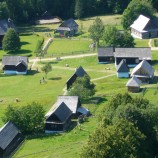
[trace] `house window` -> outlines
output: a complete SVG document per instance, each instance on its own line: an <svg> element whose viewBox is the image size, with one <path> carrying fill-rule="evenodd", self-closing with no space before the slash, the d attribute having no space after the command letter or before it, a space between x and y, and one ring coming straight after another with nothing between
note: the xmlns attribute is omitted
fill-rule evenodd
<svg viewBox="0 0 158 158"><path fill-rule="evenodd" d="M135 59L135 63L139 63L139 59Z"/></svg>

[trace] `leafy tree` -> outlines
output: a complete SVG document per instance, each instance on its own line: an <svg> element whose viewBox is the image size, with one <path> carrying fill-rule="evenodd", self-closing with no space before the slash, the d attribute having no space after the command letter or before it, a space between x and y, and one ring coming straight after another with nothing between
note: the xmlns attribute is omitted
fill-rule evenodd
<svg viewBox="0 0 158 158"><path fill-rule="evenodd" d="M41 69L44 73L45 71L45 75L47 79L47 75L51 70L52 72L52 67L50 63L46 63Z"/></svg>
<svg viewBox="0 0 158 158"><path fill-rule="evenodd" d="M75 18L76 16L79 20L83 15L83 0L75 0L75 14L74 12Z"/></svg>
<svg viewBox="0 0 158 158"><path fill-rule="evenodd" d="M37 104L39 103L32 102L32 103L25 106L19 107L21 106L16 107L12 106L8 106L6 110L5 115L3 119L4 122L10 121L9 120L13 122L18 126L22 133L27 134L32 134L42 132L44 129L44 116L45 112L42 106L43 105Z"/></svg>
<svg viewBox="0 0 158 158"><path fill-rule="evenodd" d="M104 31L104 27L103 23L101 19L97 17L94 22L93 25L92 24L89 28L90 35L90 39L91 37L93 41L96 42L96 43L99 47L99 42L102 37L103 31Z"/></svg>
<svg viewBox="0 0 158 158"><path fill-rule="evenodd" d="M89 99L89 97L93 96L95 93L95 86L92 82L91 84L90 77L87 75L82 76L84 77L78 77L74 83L73 84L68 93L70 94L68 95L75 96L79 96L79 97L82 101L85 100Z"/></svg>
<svg viewBox="0 0 158 158"><path fill-rule="evenodd" d="M21 45L20 43L20 39L18 35L15 31L14 29L10 28L9 28L6 33L3 39L2 43L2 47L4 51L15 51L19 49L20 49Z"/></svg>
<svg viewBox="0 0 158 158"><path fill-rule="evenodd" d="M134 44L134 39L127 31L123 32L121 32L118 30L117 29L115 26L106 26L103 34L103 38L104 44L108 46L121 47L134 47L135 43Z"/></svg>
<svg viewBox="0 0 158 158"><path fill-rule="evenodd" d="M141 98L133 98L128 94L119 94L115 96L114 96L110 102L109 103L105 110L105 114L102 119L103 121L102 123L105 127L112 124L114 124L119 121L117 120L123 119L127 120L129 122L133 123L138 130L146 136L145 142L147 142L145 146L146 149L142 150L141 154L146 154L147 156L145 157L154 157L157 153L158 155L158 147L157 132L156 127L157 129L158 115L158 107L151 105L148 100Z"/></svg>
<svg viewBox="0 0 158 158"><path fill-rule="evenodd" d="M153 8L150 0L132 0L129 4L127 8L124 10L122 18L122 22L124 29L128 29L129 27L137 17L141 14L142 14L148 17L152 17L154 15L155 11L155 9Z"/></svg>
<svg viewBox="0 0 158 158"><path fill-rule="evenodd" d="M112 158L117 157L121 158L138 157L143 157L142 152L143 147L144 149L145 136L131 123L127 121L121 119L120 121L113 125L112 125L105 127L99 127L94 133L90 135L87 145L83 147L83 150L81 154L81 158L97 158L95 157L104 158Z"/></svg>

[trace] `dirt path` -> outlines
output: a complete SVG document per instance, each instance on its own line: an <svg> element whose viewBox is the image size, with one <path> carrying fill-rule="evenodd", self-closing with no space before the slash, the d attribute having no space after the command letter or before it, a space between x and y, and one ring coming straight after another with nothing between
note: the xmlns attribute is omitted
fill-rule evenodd
<svg viewBox="0 0 158 158"><path fill-rule="evenodd" d="M93 79L91 79L91 81L95 81L99 80L113 76L117 75L116 74L112 74L110 75L109 75L97 78Z"/></svg>
<svg viewBox="0 0 158 158"><path fill-rule="evenodd" d="M68 56L60 57L60 59L68 59L79 58L92 56L96 56L98 54L94 53L90 53L92 54L88 54L74 55ZM45 58L39 59L41 58L31 59L28 61L32 62L45 61L49 61L56 60L56 57L52 58Z"/></svg>

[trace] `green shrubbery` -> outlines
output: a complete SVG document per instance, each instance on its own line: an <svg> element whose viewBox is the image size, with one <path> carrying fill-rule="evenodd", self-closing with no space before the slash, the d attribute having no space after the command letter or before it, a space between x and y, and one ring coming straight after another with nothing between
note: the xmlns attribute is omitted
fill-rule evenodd
<svg viewBox="0 0 158 158"><path fill-rule="evenodd" d="M154 39L154 43L155 47L158 47L158 39Z"/></svg>

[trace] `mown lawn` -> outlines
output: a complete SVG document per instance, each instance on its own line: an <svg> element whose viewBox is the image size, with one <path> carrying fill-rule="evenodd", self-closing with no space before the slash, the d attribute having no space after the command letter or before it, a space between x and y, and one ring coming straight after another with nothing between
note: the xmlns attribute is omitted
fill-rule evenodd
<svg viewBox="0 0 158 158"><path fill-rule="evenodd" d="M35 56L34 51L36 46L37 40L41 38L41 37L38 36L34 34L35 35L31 34L22 34L20 35L21 45L21 49L15 52L13 52L7 53L2 50L0 50L0 59L2 59L2 56L5 55L18 55L27 56L32 57L30 56Z"/></svg>
<svg viewBox="0 0 158 158"><path fill-rule="evenodd" d="M135 43L136 43L135 47L149 47L149 44L148 46L149 39L135 39Z"/></svg>
<svg viewBox="0 0 158 158"><path fill-rule="evenodd" d="M65 39L54 39L53 42L48 49L47 54L50 55L58 55L56 54L63 55L70 54L81 53L85 53L83 52L87 53L90 49L89 48L89 44L92 42L89 40L83 40L75 39L77 40L73 39L75 40Z"/></svg>

